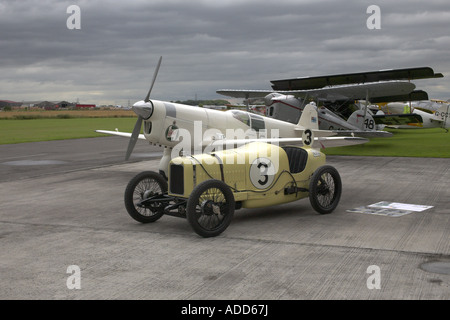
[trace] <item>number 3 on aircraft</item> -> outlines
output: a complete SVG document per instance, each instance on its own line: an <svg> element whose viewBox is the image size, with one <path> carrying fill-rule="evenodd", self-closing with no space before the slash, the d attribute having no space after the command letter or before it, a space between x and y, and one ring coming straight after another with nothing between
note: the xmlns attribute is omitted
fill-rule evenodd
<svg viewBox="0 0 450 320"><path fill-rule="evenodd" d="M312 130L309 129L305 129L302 135L302 141L305 146L311 146L312 142L313 142L314 138Z"/></svg>

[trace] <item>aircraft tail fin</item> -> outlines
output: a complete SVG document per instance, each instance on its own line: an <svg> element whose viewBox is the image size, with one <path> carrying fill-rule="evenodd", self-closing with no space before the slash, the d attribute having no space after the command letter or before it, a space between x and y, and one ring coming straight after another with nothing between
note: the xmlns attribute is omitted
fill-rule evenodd
<svg viewBox="0 0 450 320"><path fill-rule="evenodd" d="M298 126L309 129L314 130L318 130L319 128L318 118L318 114L315 106L311 104L307 104L309 105L306 105L302 112L300 119L299 118Z"/></svg>
<svg viewBox="0 0 450 320"><path fill-rule="evenodd" d="M364 117L364 111L362 110L358 110L354 112L353 112L347 121L350 124L358 128L359 129L366 131L375 131L376 127L375 122L371 114L367 113L366 113Z"/></svg>
<svg viewBox="0 0 450 320"><path fill-rule="evenodd" d="M326 137L336 135L336 133L332 131L328 130L319 130L319 119L317 110L316 106L312 104L307 104L304 108L298 123L294 130L297 131L303 132L307 129L312 130L315 137Z"/></svg>
<svg viewBox="0 0 450 320"><path fill-rule="evenodd" d="M435 111L434 115L442 121L442 126L444 129L448 129L450 126L450 121L449 117L450 111L449 113L450 107L448 104L445 104L441 107L436 111Z"/></svg>

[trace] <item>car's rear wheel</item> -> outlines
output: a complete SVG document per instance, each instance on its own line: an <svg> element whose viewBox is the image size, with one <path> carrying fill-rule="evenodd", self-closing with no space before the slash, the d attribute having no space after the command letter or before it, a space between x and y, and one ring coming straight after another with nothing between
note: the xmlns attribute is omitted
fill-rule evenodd
<svg viewBox="0 0 450 320"><path fill-rule="evenodd" d="M197 234L203 237L213 237L222 233L229 225L234 214L235 202L233 194L229 187L223 182L219 180L207 180L198 185L192 192L188 200L186 213L189 224Z"/></svg>
<svg viewBox="0 0 450 320"><path fill-rule="evenodd" d="M132 218L142 223L147 223L157 221L164 213L164 203L159 202L155 202L148 206L140 206L139 203L151 197L167 193L168 187L166 180L158 173L151 171L146 171L140 173L130 180L126 188L124 198L126 210Z"/></svg>
<svg viewBox="0 0 450 320"><path fill-rule="evenodd" d="M340 176L337 170L331 166L327 165L318 168L314 173L310 181L309 188L309 197L312 207L321 214L327 214L332 212L337 206L340 200L342 189L342 185Z"/></svg>

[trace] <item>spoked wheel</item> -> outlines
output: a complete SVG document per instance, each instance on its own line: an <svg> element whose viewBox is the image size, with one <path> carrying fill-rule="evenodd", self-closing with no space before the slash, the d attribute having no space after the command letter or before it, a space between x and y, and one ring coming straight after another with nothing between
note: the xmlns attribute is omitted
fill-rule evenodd
<svg viewBox="0 0 450 320"><path fill-rule="evenodd" d="M187 203L187 219L191 226L197 234L203 237L212 237L221 234L229 225L234 214L235 202L234 197L229 187L223 182L219 180L207 180L198 185L192 192Z"/></svg>
<svg viewBox="0 0 450 320"><path fill-rule="evenodd" d="M339 202L342 190L342 185L340 176L338 172L334 167L326 165L318 168L314 173L310 181L309 190L309 197L312 207L318 212L322 214L327 214L332 212L337 206Z"/></svg>
<svg viewBox="0 0 450 320"><path fill-rule="evenodd" d="M124 198L127 211L132 218L142 223L147 223L157 221L164 213L164 203L160 202L154 202L148 205L144 206L139 205L139 203L146 199L166 193L168 188L166 180L158 173L150 171L146 171L135 176L127 185Z"/></svg>

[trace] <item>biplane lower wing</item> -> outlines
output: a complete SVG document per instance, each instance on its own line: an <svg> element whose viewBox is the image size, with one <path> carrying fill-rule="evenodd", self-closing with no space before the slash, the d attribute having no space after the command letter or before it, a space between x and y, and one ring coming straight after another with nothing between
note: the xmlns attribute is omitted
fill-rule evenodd
<svg viewBox="0 0 450 320"><path fill-rule="evenodd" d="M310 98L321 101L333 101L357 99L376 98L399 95L406 95L412 92L415 88L415 84L405 81L383 81L385 82L380 82L357 84L350 84L333 86L317 89L280 91L266 90L241 90L223 89L215 91L219 94L236 98L261 98L271 93L276 93L288 95L292 95L299 98Z"/></svg>
<svg viewBox="0 0 450 320"><path fill-rule="evenodd" d="M414 126L421 127L423 123L423 120L421 116L417 114L412 113L410 114L380 114L374 115L372 116L374 120L377 125L380 124L390 126L409 125Z"/></svg>

